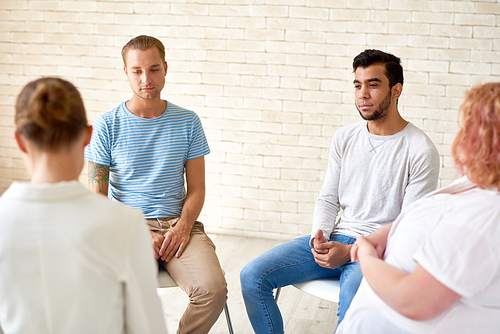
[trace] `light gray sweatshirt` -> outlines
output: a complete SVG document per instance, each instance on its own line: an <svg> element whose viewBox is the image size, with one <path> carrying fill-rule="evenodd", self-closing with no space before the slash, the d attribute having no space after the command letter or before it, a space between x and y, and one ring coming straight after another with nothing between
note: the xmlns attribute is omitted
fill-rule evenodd
<svg viewBox="0 0 500 334"><path fill-rule="evenodd" d="M439 155L437 149L425 133L410 123L401 131L391 136L379 136L368 133L367 121L361 121L339 129L335 134L331 145L328 166L324 184L316 201L313 218L312 239L318 229L322 229L326 239L333 233L355 237L368 234L393 221L407 205L431 191L436 190L439 172ZM342 212L339 223L335 226L335 220L341 208Z"/></svg>

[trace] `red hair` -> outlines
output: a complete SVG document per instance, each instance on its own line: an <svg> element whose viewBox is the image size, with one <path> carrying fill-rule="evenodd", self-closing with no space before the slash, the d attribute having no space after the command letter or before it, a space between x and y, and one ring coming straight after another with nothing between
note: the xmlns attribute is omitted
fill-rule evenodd
<svg viewBox="0 0 500 334"><path fill-rule="evenodd" d="M458 169L463 173L467 175L470 180L482 188L495 188L500 189L500 83L488 83L470 89L466 94L463 104L461 105L459 115L461 123L461 127L452 145L452 155Z"/></svg>

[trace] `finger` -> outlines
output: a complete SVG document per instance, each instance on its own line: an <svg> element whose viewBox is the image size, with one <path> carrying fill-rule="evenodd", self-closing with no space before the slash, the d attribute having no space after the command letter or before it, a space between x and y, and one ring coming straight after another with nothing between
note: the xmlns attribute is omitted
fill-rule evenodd
<svg viewBox="0 0 500 334"><path fill-rule="evenodd" d="M327 242L326 238L322 230L320 228L317 233L318 233L318 241L319 243L323 243Z"/></svg>
<svg viewBox="0 0 500 334"><path fill-rule="evenodd" d="M175 253L175 249L174 249L172 244L168 244L170 245L166 248L164 255L163 253L162 259L163 261L168 262Z"/></svg>
<svg viewBox="0 0 500 334"><path fill-rule="evenodd" d="M172 250L171 250L175 241L171 239L171 234L167 232L164 236L164 237L160 251L160 255L163 261L164 259L164 262L167 258L168 254L172 252Z"/></svg>
<svg viewBox="0 0 500 334"><path fill-rule="evenodd" d="M332 248L335 245L331 242L324 242L326 243L321 243L315 248L317 252L318 251L322 251L322 253L328 252L328 250Z"/></svg>
<svg viewBox="0 0 500 334"><path fill-rule="evenodd" d="M326 254L330 251L329 250L328 248L319 248L315 249L316 253L319 254Z"/></svg>
<svg viewBox="0 0 500 334"><path fill-rule="evenodd" d="M181 243L175 255L176 258L179 258L183 252L185 248L185 244L183 243Z"/></svg>
<svg viewBox="0 0 500 334"><path fill-rule="evenodd" d="M313 255L317 263L319 261L323 263L327 262L327 258L326 254L320 253L313 249L313 251L312 249Z"/></svg>
<svg viewBox="0 0 500 334"><path fill-rule="evenodd" d="M160 255L159 253L161 249L162 243L164 238L162 235L154 233L153 235L152 233L152 245L155 252L156 253Z"/></svg>
<svg viewBox="0 0 500 334"><path fill-rule="evenodd" d="M321 266L324 261L323 261L316 256L314 256L314 259L317 264Z"/></svg>
<svg viewBox="0 0 500 334"><path fill-rule="evenodd" d="M164 260L162 261L169 262L171 259L175 254L175 250L172 251L167 253L163 256Z"/></svg>
<svg viewBox="0 0 500 334"><path fill-rule="evenodd" d="M327 262L319 260L314 261L320 266L324 268L330 268L330 264Z"/></svg>
<svg viewBox="0 0 500 334"><path fill-rule="evenodd" d="M171 240L162 258L165 262L169 262L172 257L174 256L179 247L179 242L178 244L175 240Z"/></svg>
<svg viewBox="0 0 500 334"><path fill-rule="evenodd" d="M351 259L351 262L357 262L357 256L358 246L355 242L355 245L354 243L351 249L350 255Z"/></svg>
<svg viewBox="0 0 500 334"><path fill-rule="evenodd" d="M162 242L161 246L158 253L160 253L158 254L163 258L164 255L167 250L169 243L169 239L168 241L165 237Z"/></svg>
<svg viewBox="0 0 500 334"><path fill-rule="evenodd" d="M152 244L155 255L156 260L157 259L161 256L159 252L160 252L161 246L161 244L159 244L153 240Z"/></svg>

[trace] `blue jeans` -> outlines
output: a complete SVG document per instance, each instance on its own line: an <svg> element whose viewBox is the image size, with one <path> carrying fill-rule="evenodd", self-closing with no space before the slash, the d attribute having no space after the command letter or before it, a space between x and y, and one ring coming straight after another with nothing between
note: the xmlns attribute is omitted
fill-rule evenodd
<svg viewBox="0 0 500 334"><path fill-rule="evenodd" d="M324 268L319 266L314 260L309 242L310 236L297 238L269 250L249 262L241 271L240 278L242 292L247 312L255 333L260 334L268 333L279 334L284 333L282 316L273 295L273 289L311 280L330 277L340 277L340 284L339 307L338 311L339 323L341 322L361 282L362 276L359 264L349 262L335 269ZM329 241L336 241L345 244L353 244L356 239L348 236L331 234Z"/></svg>

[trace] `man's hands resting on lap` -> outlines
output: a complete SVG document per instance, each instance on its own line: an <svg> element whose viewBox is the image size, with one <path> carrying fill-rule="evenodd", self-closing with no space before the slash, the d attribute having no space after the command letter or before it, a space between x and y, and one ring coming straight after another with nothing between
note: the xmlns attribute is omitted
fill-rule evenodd
<svg viewBox="0 0 500 334"><path fill-rule="evenodd" d="M322 267L333 269L338 267L350 261L350 253L352 245L345 245L341 243L333 241L328 242L323 234L322 230L318 230L313 240L314 248L311 250L314 257L316 263Z"/></svg>
<svg viewBox="0 0 500 334"><path fill-rule="evenodd" d="M175 257L179 258L190 240L191 229L183 228L182 225L176 224L169 231L163 235L150 231L150 234L152 239L152 243L155 254L155 258L167 262L175 255Z"/></svg>

